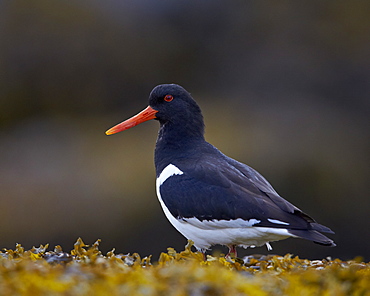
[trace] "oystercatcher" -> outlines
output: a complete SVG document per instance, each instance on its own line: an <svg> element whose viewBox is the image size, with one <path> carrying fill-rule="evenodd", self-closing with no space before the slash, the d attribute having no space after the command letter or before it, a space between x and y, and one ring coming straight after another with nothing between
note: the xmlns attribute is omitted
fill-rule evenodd
<svg viewBox="0 0 370 296"><path fill-rule="evenodd" d="M160 127L155 149L156 190L159 201L167 218L180 233L194 242L194 246L203 253L213 245L218 244L230 247L228 256L237 257L236 245L245 248L266 245L269 250L271 249L269 242L285 239L290 237L306 239L325 246L335 246L334 242L319 232L334 233L330 228L317 223L314 219L280 196L263 176L254 169L225 155L212 145L205 141L203 116L199 107L190 94L181 86L174 84L163 84L155 87L150 94L148 107L138 114L106 131L107 136L128 129L148 120L154 119L159 121Z"/></svg>

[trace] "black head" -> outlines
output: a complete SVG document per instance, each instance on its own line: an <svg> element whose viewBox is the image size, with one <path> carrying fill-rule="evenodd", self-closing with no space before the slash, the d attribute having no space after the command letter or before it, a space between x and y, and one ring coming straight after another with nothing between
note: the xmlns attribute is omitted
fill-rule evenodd
<svg viewBox="0 0 370 296"><path fill-rule="evenodd" d="M203 119L200 108L190 94L182 87L176 84L163 84L155 87L150 94L149 99L149 106L158 111L156 114L156 118L162 125L168 123L176 125L188 125L188 123L198 124L196 125L203 128Z"/></svg>
<svg viewBox="0 0 370 296"><path fill-rule="evenodd" d="M204 129L203 117L200 108L188 92L181 86L174 84L163 84L155 87L150 94L149 99L149 106L141 112L127 120L113 127L105 133L109 135L128 129L150 119L155 119L159 121L161 126L160 133L161 138L165 135L165 139L169 142L177 143L182 140L189 140L193 138L203 139Z"/></svg>

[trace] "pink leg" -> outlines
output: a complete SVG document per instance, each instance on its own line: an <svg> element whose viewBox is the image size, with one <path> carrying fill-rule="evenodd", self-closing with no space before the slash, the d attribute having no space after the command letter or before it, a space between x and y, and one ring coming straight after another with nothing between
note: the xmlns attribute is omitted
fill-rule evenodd
<svg viewBox="0 0 370 296"><path fill-rule="evenodd" d="M205 249L204 252L202 249L203 259L205 261L207 261L206 253Z"/></svg>
<svg viewBox="0 0 370 296"><path fill-rule="evenodd" d="M229 250L228 255L227 253L226 257L234 258L237 258L237 254L236 245L230 245L232 246L228 246Z"/></svg>

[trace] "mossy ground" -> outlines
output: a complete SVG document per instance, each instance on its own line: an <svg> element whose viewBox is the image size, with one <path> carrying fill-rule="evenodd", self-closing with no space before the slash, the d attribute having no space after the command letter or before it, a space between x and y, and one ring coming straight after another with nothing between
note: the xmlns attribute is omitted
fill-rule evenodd
<svg viewBox="0 0 370 296"><path fill-rule="evenodd" d="M25 251L21 245L17 244L15 250L5 249L0 254L0 295L119 295L252 295L256 296L269 295L331 295L335 296L354 295L370 295L370 263L365 263L358 259L347 261L325 259L312 261L288 255L283 256L250 256L243 259L229 259L222 256L208 256L205 262L201 253L191 251L191 242L186 246L184 251L178 252L171 248L161 254L157 262L152 262L151 257L142 258L137 254L115 254L113 250L104 255L99 249L100 239L89 247L79 238L71 252L64 252L59 245L52 251L47 251L48 245Z"/></svg>

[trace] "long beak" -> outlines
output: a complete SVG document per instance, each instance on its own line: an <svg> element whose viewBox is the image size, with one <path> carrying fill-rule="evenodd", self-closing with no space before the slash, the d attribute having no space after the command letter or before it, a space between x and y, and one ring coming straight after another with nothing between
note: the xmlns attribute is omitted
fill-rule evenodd
<svg viewBox="0 0 370 296"><path fill-rule="evenodd" d="M110 135L126 130L135 126L143 122L153 119L157 118L156 117L155 115L158 111L148 106L148 107L136 115L130 118L123 122L118 124L106 131L106 135Z"/></svg>

